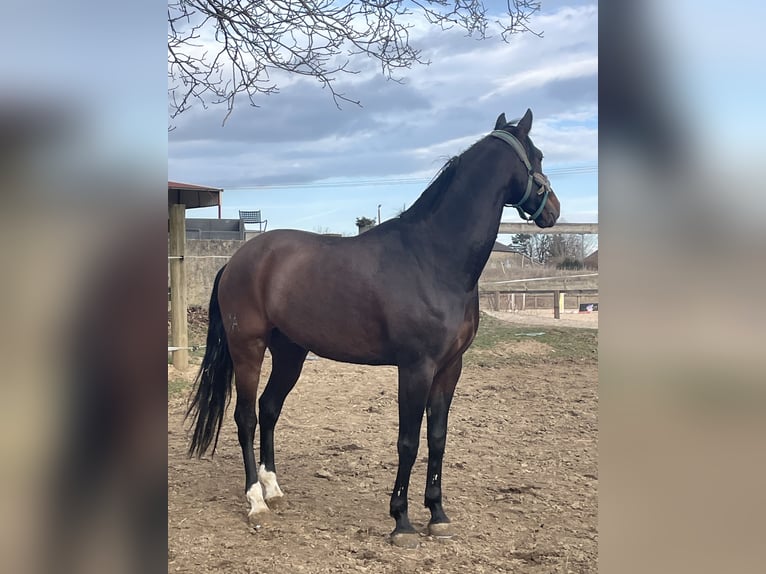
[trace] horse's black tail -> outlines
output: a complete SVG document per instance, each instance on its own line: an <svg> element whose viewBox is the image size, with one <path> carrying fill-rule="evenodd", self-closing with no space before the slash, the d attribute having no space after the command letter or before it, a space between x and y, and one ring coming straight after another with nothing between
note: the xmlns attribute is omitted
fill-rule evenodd
<svg viewBox="0 0 766 574"><path fill-rule="evenodd" d="M231 393L233 370L233 363L230 355L218 300L218 289L220 278L225 268L225 264L216 275L209 305L209 323L205 354L198 374L195 380L196 391L191 394L186 417L193 416L194 428L188 455L201 457L213 443L212 454L216 449L217 443L225 412Z"/></svg>

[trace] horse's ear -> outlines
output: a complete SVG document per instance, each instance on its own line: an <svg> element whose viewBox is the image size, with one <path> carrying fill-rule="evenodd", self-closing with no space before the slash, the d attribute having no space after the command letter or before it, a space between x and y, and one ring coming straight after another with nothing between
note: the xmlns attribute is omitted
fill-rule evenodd
<svg viewBox="0 0 766 574"><path fill-rule="evenodd" d="M519 132L522 137L527 137L531 129L532 123L532 113L530 109L527 109L526 113L519 122L517 127Z"/></svg>
<svg viewBox="0 0 766 574"><path fill-rule="evenodd" d="M506 126L508 122L507 123L505 115L506 114L502 113L498 116L494 129L498 130Z"/></svg>

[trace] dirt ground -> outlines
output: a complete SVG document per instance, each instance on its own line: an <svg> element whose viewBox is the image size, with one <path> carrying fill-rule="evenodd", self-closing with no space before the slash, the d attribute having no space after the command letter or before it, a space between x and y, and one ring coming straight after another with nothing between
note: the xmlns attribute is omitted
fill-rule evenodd
<svg viewBox="0 0 766 574"><path fill-rule="evenodd" d="M275 439L279 483L286 495L267 526L257 531L247 524L243 469L231 407L227 413L215 458L186 459L188 441L182 418L192 372L181 374L169 367L168 444L168 492L169 572L294 573L367 572L371 573L450 572L584 573L597 571L597 361L595 347L579 356L563 356L529 330L541 331L539 322L533 330L513 324L519 335L489 348L472 349L452 405L443 473L444 506L459 534L448 541L422 536L419 549L393 547L387 538L394 521L388 517L389 498L396 471L396 372L394 368L357 366L318 359L307 361L299 384L286 401ZM424 433L410 488L410 516L417 529L424 530L430 514L422 505L427 450ZM266 362L263 381L270 370Z"/></svg>
<svg viewBox="0 0 766 574"><path fill-rule="evenodd" d="M527 310L514 312L500 311L484 311L488 314L504 321L529 325L538 325L596 329L598 328L598 312L586 313L580 313L575 310L566 310L561 312L560 319L553 319L553 310Z"/></svg>

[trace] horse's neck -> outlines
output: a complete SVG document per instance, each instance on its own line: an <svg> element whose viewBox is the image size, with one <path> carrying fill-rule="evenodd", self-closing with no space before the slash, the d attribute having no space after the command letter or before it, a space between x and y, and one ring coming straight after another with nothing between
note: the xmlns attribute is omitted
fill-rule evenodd
<svg viewBox="0 0 766 574"><path fill-rule="evenodd" d="M424 251L424 259L431 259L441 278L454 278L468 290L475 286L492 250L497 236L503 207L503 190L510 176L509 172L491 161L497 160L493 151L474 147L464 153L460 160L460 164L453 180L434 210L418 222L423 240L419 242Z"/></svg>

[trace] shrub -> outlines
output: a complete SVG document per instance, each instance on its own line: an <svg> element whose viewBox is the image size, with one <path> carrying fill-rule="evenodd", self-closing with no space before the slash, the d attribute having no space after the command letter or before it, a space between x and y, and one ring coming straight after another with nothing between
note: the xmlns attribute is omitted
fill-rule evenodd
<svg viewBox="0 0 766 574"><path fill-rule="evenodd" d="M568 256L556 265L556 269L563 270L583 270L584 266L583 262L573 257Z"/></svg>
<svg viewBox="0 0 766 574"><path fill-rule="evenodd" d="M376 224L376 220L370 218L364 217L358 217L356 220L356 225L361 228L365 228Z"/></svg>

